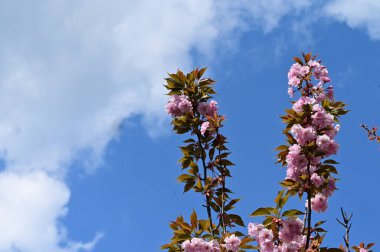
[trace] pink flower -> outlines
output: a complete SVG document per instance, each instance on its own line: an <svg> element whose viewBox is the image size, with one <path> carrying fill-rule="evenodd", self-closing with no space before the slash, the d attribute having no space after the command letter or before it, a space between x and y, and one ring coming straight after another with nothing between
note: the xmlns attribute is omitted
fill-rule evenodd
<svg viewBox="0 0 380 252"><path fill-rule="evenodd" d="M319 82L316 87L313 88L314 92L314 96L317 102L319 102L323 101L326 97L325 91L322 85L321 86Z"/></svg>
<svg viewBox="0 0 380 252"><path fill-rule="evenodd" d="M314 114L312 116L313 122L312 120L313 125L319 128L324 128L333 124L334 120L334 116L326 112L323 107L318 104L317 104L313 106L313 110Z"/></svg>
<svg viewBox="0 0 380 252"><path fill-rule="evenodd" d="M335 126L335 127L330 129L330 130L325 131L325 134L331 139L332 139L336 136L340 129L340 125L338 124L336 125Z"/></svg>
<svg viewBox="0 0 380 252"><path fill-rule="evenodd" d="M296 167L298 168L302 168L306 166L307 164L307 160L305 156L306 155L301 154L301 147L298 145L295 144L289 147L289 152L286 157L286 161L289 167L290 166Z"/></svg>
<svg viewBox="0 0 380 252"><path fill-rule="evenodd" d="M258 237L256 238L258 238L258 242L261 244L263 244L267 242L271 242L272 241L274 236L273 237L273 233L272 230L269 230L265 228L263 228L259 233Z"/></svg>
<svg viewBox="0 0 380 252"><path fill-rule="evenodd" d="M188 113L192 111L192 105L190 101L186 98L183 98L179 104L178 105L179 108L183 114L186 113Z"/></svg>
<svg viewBox="0 0 380 252"><path fill-rule="evenodd" d="M192 109L192 105L188 97L184 95L173 95L168 103L167 102L166 108L166 112L170 115L175 117L182 116L183 114L191 112L193 108Z"/></svg>
<svg viewBox="0 0 380 252"><path fill-rule="evenodd" d="M287 179L291 179L295 181L297 181L299 177L300 174L299 173L300 169L296 168L298 167L292 166L288 166L287 169L286 173L286 177Z"/></svg>
<svg viewBox="0 0 380 252"><path fill-rule="evenodd" d="M289 79L288 84L295 87L299 87L297 86L299 85L301 80L300 79L296 77L291 77L293 78Z"/></svg>
<svg viewBox="0 0 380 252"><path fill-rule="evenodd" d="M314 185L318 188L323 184L323 178L318 175L317 173L313 173L311 177L311 180Z"/></svg>
<svg viewBox="0 0 380 252"><path fill-rule="evenodd" d="M235 252L239 250L239 248L241 241L238 237L235 236L235 233L224 239L225 243L225 248L229 251Z"/></svg>
<svg viewBox="0 0 380 252"><path fill-rule="evenodd" d="M200 130L202 135L205 135L206 131L209 129L210 125L208 124L211 124L207 121L205 122L203 122L201 126L201 130Z"/></svg>
<svg viewBox="0 0 380 252"><path fill-rule="evenodd" d="M275 250L275 246L273 241L266 241L260 244L260 251L263 252L274 252Z"/></svg>
<svg viewBox="0 0 380 252"><path fill-rule="evenodd" d="M320 67L320 63L319 62L314 60L310 60L308 63L309 66L313 68L318 67Z"/></svg>
<svg viewBox="0 0 380 252"><path fill-rule="evenodd" d="M315 67L314 71L313 75L314 74L315 79L320 80L325 83L326 82L330 82L330 78L328 76L328 71L326 67L322 65L318 66L320 67Z"/></svg>
<svg viewBox="0 0 380 252"><path fill-rule="evenodd" d="M292 126L291 131L297 141L300 145L305 145L307 142L312 141L316 138L316 134L315 130L311 127L308 127L304 128L300 125L298 124L296 124Z"/></svg>
<svg viewBox="0 0 380 252"><path fill-rule="evenodd" d="M308 97L303 96L299 98L297 102L294 103L292 108L293 108L294 111L298 112L298 113L303 111L303 106L307 104L313 104L315 103L315 99Z"/></svg>
<svg viewBox="0 0 380 252"><path fill-rule="evenodd" d="M327 200L328 202L327 198L320 193L317 193L311 200L311 206L312 210L316 211L317 212L324 212L327 208L328 207Z"/></svg>
<svg viewBox="0 0 380 252"><path fill-rule="evenodd" d="M289 87L288 89L288 93L291 98L295 97L294 96L294 92L292 87Z"/></svg>
<svg viewBox="0 0 380 252"><path fill-rule="evenodd" d="M291 86L298 87L301 81L302 80L298 77L301 75L301 76L305 76L308 72L308 67L303 67L298 63L296 63L292 65L288 73L288 84Z"/></svg>
<svg viewBox="0 0 380 252"><path fill-rule="evenodd" d="M336 154L338 150L339 146L335 141L330 139L325 133L324 135L320 136L317 137L317 139L316 143L320 151L324 152L326 154L324 155L329 155Z"/></svg>
<svg viewBox="0 0 380 252"><path fill-rule="evenodd" d="M212 248L213 250L211 251L215 252L219 252L220 250L220 246L218 241L217 240L213 240L211 241L212 243Z"/></svg>
<svg viewBox="0 0 380 252"><path fill-rule="evenodd" d="M259 233L264 227L262 224L253 223L249 223L248 226L248 232L249 236L254 237L256 237Z"/></svg>
<svg viewBox="0 0 380 252"><path fill-rule="evenodd" d="M203 239L194 237L194 238L191 239L191 243L193 248L196 250L193 250L197 252L200 251L203 247L204 241Z"/></svg>
<svg viewBox="0 0 380 252"><path fill-rule="evenodd" d="M335 179L331 178L329 178L327 185L327 187L322 190L323 195L326 197L330 197L337 188L336 187Z"/></svg>
<svg viewBox="0 0 380 252"><path fill-rule="evenodd" d="M302 236L303 222L298 218L290 218L286 220L285 220L279 233L279 239L283 242L289 242L302 239L301 234Z"/></svg>
<svg viewBox="0 0 380 252"><path fill-rule="evenodd" d="M184 241L181 245L181 248L186 252L195 252L193 246L189 240Z"/></svg>
<svg viewBox="0 0 380 252"><path fill-rule="evenodd" d="M181 248L186 252L220 252L220 247L218 241L214 240L212 240L208 242L200 238L195 237L190 240L192 241L187 240L185 241L181 244Z"/></svg>
<svg viewBox="0 0 380 252"><path fill-rule="evenodd" d="M299 72L304 78L306 75L308 75L308 74L310 70L309 66L302 66Z"/></svg>
<svg viewBox="0 0 380 252"><path fill-rule="evenodd" d="M368 250L364 248L360 248L359 252L368 252Z"/></svg>
<svg viewBox="0 0 380 252"><path fill-rule="evenodd" d="M210 103L205 102L201 102L198 104L198 108L197 108L199 113L204 116L213 116L216 111L217 113L218 108L217 107L217 102L213 100L211 100Z"/></svg>

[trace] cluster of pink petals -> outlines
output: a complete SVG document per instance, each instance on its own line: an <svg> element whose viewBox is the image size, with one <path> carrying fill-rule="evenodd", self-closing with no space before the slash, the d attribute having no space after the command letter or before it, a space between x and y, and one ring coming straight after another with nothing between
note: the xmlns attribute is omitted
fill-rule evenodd
<svg viewBox="0 0 380 252"><path fill-rule="evenodd" d="M330 156L328 155L336 154L338 150L339 146L335 141L325 134L321 136L318 136L316 142L319 150L325 153L325 156Z"/></svg>
<svg viewBox="0 0 380 252"><path fill-rule="evenodd" d="M326 187L322 189L322 194L326 197L330 197L334 192L337 188L336 187L335 179L333 178L329 178L327 183Z"/></svg>
<svg viewBox="0 0 380 252"><path fill-rule="evenodd" d="M191 103L188 97L184 95L173 95L168 103L167 102L166 108L166 112L170 115L176 117L181 116L192 111L193 108Z"/></svg>
<svg viewBox="0 0 380 252"><path fill-rule="evenodd" d="M217 102L213 100L211 100L210 103L204 102L200 102L197 108L199 113L204 116L213 116L215 112L216 113L218 109L217 106Z"/></svg>
<svg viewBox="0 0 380 252"><path fill-rule="evenodd" d="M322 186L320 185L323 185L323 178L316 173L313 173L311 176L311 180L314 186L318 188Z"/></svg>
<svg viewBox="0 0 380 252"><path fill-rule="evenodd" d="M201 126L201 130L200 130L202 135L205 135L206 131L210 128L210 124L207 120L206 122L203 122Z"/></svg>
<svg viewBox="0 0 380 252"><path fill-rule="evenodd" d="M254 237L258 236L259 232L265 227L261 224L253 223L249 223L248 226L248 235L252 237Z"/></svg>
<svg viewBox="0 0 380 252"><path fill-rule="evenodd" d="M334 117L329 113L326 112L324 108L320 105L319 104L315 104L314 106L313 104L313 114L312 116L313 122L312 122L314 126L320 128L324 128L331 125L334 121Z"/></svg>
<svg viewBox="0 0 380 252"><path fill-rule="evenodd" d="M308 161L307 160L306 156L303 154L301 154L301 146L296 144L293 145L289 147L289 152L286 157L286 161L288 165L289 166L293 167L302 168L306 166Z"/></svg>
<svg viewBox="0 0 380 252"><path fill-rule="evenodd" d="M305 105L311 105L311 120L300 124L295 124L291 127L290 131L297 143L289 147L286 159L287 167L286 178L296 181L302 181L301 178L304 175L311 175L310 179L314 187L319 189L319 193L313 197L311 201L312 205L312 209L318 212L324 212L327 208L327 203L328 199L336 189L334 178L321 176L318 170L321 165L320 161L321 159L337 153L339 146L334 139L340 129L340 125L335 125L334 116L326 111L320 103L322 101L315 96L311 97L301 96L293 105L293 110L299 113L303 112ZM312 69L314 76L324 83L329 81L327 74L327 70L316 61L312 61L310 67ZM310 143L316 143L318 156L307 159L304 153L304 147ZM332 100L333 95L333 90L330 86L326 95ZM323 89L323 87L318 83L317 88ZM292 69L299 69L299 66L296 67L293 65ZM308 171L307 163L310 163Z"/></svg>
<svg viewBox="0 0 380 252"><path fill-rule="evenodd" d="M304 145L311 141L315 140L317 136L316 132L314 128L310 126L306 127L305 128L298 124L296 124L292 126L291 131L294 137L300 145Z"/></svg>
<svg viewBox="0 0 380 252"><path fill-rule="evenodd" d="M307 64L303 66L298 63L293 64L290 69L288 73L288 85L289 83L288 93L290 97L294 97L294 92L293 88L297 89L301 87L302 82L305 78L307 76L311 73L315 80L319 83L313 88L315 96L315 99L319 102L323 100L327 97L332 100L333 98L333 91L330 86L325 92L324 84L330 82L330 79L328 75L328 71L326 67L322 65L319 61L311 60Z"/></svg>
<svg viewBox="0 0 380 252"><path fill-rule="evenodd" d="M279 237L281 244L277 245L273 242L274 236L272 230L266 229L263 225L254 223L249 223L248 228L248 232L249 236L254 237L258 243L260 247L260 251L265 252L297 252L304 246L306 241L305 236L302 235L303 223L300 219L296 218L289 218L283 222L282 226L279 233Z"/></svg>
<svg viewBox="0 0 380 252"><path fill-rule="evenodd" d="M314 98L313 98L302 96L294 103L292 109L298 113L303 111L303 106L309 104L314 104L316 102Z"/></svg>
<svg viewBox="0 0 380 252"><path fill-rule="evenodd" d="M302 66L298 63L296 63L292 65L288 73L288 83L289 85L294 87L298 87L301 82L301 79L309 74L310 68L309 66Z"/></svg>
<svg viewBox="0 0 380 252"><path fill-rule="evenodd" d="M300 242L302 245L303 237L302 233L303 227L303 222L298 218L290 218L282 222L282 227L279 232L279 239L284 243L289 243L293 241Z"/></svg>
<svg viewBox="0 0 380 252"><path fill-rule="evenodd" d="M183 242L181 245L181 246L184 251L185 252L218 252L220 251L220 247L218 242L215 240L210 241L208 242L200 238L195 238L192 238L190 242L189 240Z"/></svg>
<svg viewBox="0 0 380 252"><path fill-rule="evenodd" d="M322 194L321 193L317 193L312 199L311 197L311 209L317 212L322 212L326 211L326 210L328 206L328 198ZM308 203L307 200L305 206L308 207Z"/></svg>
<svg viewBox="0 0 380 252"><path fill-rule="evenodd" d="M321 81L322 83L323 84L331 81L328 75L328 71L326 67L321 64L320 63L320 62L313 60L312 60L308 62L308 65L312 68L313 72L313 75L315 79Z"/></svg>
<svg viewBox="0 0 380 252"><path fill-rule="evenodd" d="M233 234L224 239L225 244L221 245L227 249L227 251L236 252L239 250L239 247L241 243L241 240Z"/></svg>

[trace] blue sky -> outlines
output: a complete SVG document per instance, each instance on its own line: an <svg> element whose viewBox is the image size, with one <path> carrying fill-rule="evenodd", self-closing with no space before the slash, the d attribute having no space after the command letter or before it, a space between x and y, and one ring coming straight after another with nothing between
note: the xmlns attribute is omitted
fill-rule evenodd
<svg viewBox="0 0 380 252"><path fill-rule="evenodd" d="M352 242L380 242L380 222L376 213L380 207L378 189L380 146L368 141L359 124L380 125L379 108L380 82L377 74L380 68L380 2L376 0L286 1L279 0L193 1L117 1L35 1L31 3L4 0L0 2L0 120L0 155L3 167L0 176L0 252L155 251L172 236L167 224L181 213L187 217L194 207L201 213L202 200L192 192L185 194L175 178L181 173L177 161L181 155L178 147L183 139L170 131L170 118L163 112L166 101L163 79L167 72L174 72L178 68L188 71L195 67L209 66L207 75L216 80L217 99L221 112L228 117L223 132L229 137L232 160L238 165L232 169L233 178L227 182L241 200L236 209L247 223L254 220L247 216L259 206L270 206L279 188L278 182L285 176L285 170L275 163L275 148L283 143L281 115L290 105L287 93L287 73L293 58L302 51L317 54L328 68L337 99L346 102L351 112L342 119L340 133L337 139L341 147L336 159L341 163L339 189L330 200L328 212L315 215L318 220L328 220L326 245L339 245L344 231L336 222L340 206L353 213ZM302 202L295 200L289 205L302 207Z"/></svg>

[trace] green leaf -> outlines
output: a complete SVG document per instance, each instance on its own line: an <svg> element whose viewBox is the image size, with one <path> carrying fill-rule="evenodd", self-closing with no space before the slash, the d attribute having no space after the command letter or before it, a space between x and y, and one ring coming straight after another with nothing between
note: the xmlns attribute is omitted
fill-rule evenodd
<svg viewBox="0 0 380 252"><path fill-rule="evenodd" d="M193 176L192 176L188 174L184 174L180 175L177 179L180 183L181 182L187 181L191 179L194 179Z"/></svg>
<svg viewBox="0 0 380 252"><path fill-rule="evenodd" d="M322 163L329 164L340 164L334 160L330 159L326 160Z"/></svg>
<svg viewBox="0 0 380 252"><path fill-rule="evenodd" d="M303 215L305 213L296 209L292 209L290 210L284 211L282 215L282 217L290 217L299 215Z"/></svg>
<svg viewBox="0 0 380 252"><path fill-rule="evenodd" d="M226 159L222 159L220 162L221 165L232 166L236 165L234 164L230 161Z"/></svg>
<svg viewBox="0 0 380 252"><path fill-rule="evenodd" d="M278 146L275 150L280 151L284 150L288 150L289 146L285 145L280 145L282 146Z"/></svg>
<svg viewBox="0 0 380 252"><path fill-rule="evenodd" d="M235 204L241 200L239 199L232 199L225 207L225 211L228 211L232 209L234 204Z"/></svg>
<svg viewBox="0 0 380 252"><path fill-rule="evenodd" d="M274 208L272 207L269 207L265 208L259 208L253 212L250 216L260 216L271 215L271 214L274 210Z"/></svg>
<svg viewBox="0 0 380 252"><path fill-rule="evenodd" d="M197 226L197 215L194 209L193 210L193 211L190 217L191 224L193 228L196 228Z"/></svg>
<svg viewBox="0 0 380 252"><path fill-rule="evenodd" d="M190 190L195 185L195 181L193 180L188 180L185 185L184 190L184 192L186 192Z"/></svg>
<svg viewBox="0 0 380 252"><path fill-rule="evenodd" d="M228 215L230 219L238 225L243 227L245 226L243 221L241 217L238 215L234 214L230 214Z"/></svg>

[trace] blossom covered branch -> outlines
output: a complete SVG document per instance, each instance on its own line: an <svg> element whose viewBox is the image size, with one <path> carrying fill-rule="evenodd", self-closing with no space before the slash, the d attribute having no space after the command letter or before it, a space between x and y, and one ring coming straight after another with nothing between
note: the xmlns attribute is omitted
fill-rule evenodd
<svg viewBox="0 0 380 252"><path fill-rule="evenodd" d="M170 251L200 252L207 251L235 252L241 249L253 247L247 243L253 240L239 232L234 232L230 229L239 226L245 226L240 215L229 213L240 199L230 199L232 191L226 187L226 178L231 176L229 167L234 165L228 158L230 153L226 146L227 138L219 132L224 123L224 117L218 114L217 102L210 97L215 93L213 88L214 80L202 77L206 69L195 70L185 76L179 69L176 74L169 74L166 87L169 91L170 99L166 106L167 113L172 116L172 123L174 131L179 134L190 134L190 138L184 141L185 145L180 148L184 156L179 160L181 167L185 172L178 177L178 181L184 183L184 192L192 190L203 195L208 219L204 220L198 220L195 210L190 218L190 223L185 222L182 216L173 221L170 226L173 230L173 236L170 243L161 247Z"/></svg>

